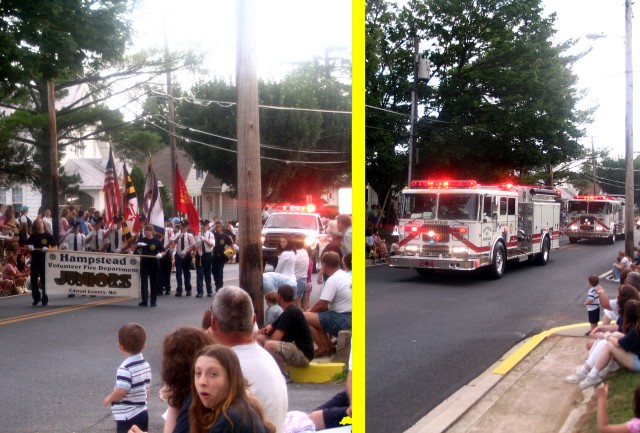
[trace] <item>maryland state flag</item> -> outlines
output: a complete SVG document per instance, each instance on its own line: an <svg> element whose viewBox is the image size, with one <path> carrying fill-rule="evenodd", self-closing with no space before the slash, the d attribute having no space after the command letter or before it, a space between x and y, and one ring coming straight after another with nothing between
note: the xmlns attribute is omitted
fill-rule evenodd
<svg viewBox="0 0 640 433"><path fill-rule="evenodd" d="M131 240L134 234L139 234L139 227L140 223L138 211L138 202L133 181L125 165L124 164L123 184L125 185L124 190L124 207L123 205L124 213L123 236L125 243Z"/></svg>
<svg viewBox="0 0 640 433"><path fill-rule="evenodd" d="M181 214L186 213L189 224L192 229L194 235L199 235L199 214L192 201L183 178L176 162L175 171L174 198L174 203L176 211Z"/></svg>
<svg viewBox="0 0 640 433"><path fill-rule="evenodd" d="M112 222L115 216L119 215L120 211L121 198L117 175L116 174L114 159L112 151L110 148L108 163L106 167L104 184L103 189L106 204L104 214L104 221L105 225L110 225Z"/></svg>

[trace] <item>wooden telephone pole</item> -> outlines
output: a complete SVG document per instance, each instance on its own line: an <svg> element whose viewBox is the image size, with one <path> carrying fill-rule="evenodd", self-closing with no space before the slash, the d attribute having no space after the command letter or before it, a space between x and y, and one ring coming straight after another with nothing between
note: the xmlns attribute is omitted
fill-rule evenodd
<svg viewBox="0 0 640 433"><path fill-rule="evenodd" d="M264 321L264 309L262 289L262 274L261 211L262 206L260 152L260 137L258 99L258 85L255 49L255 0L239 0L237 4L237 70L236 74L237 98L238 198L238 206L240 261L239 278L240 286L251 295L258 324L262 325Z"/></svg>

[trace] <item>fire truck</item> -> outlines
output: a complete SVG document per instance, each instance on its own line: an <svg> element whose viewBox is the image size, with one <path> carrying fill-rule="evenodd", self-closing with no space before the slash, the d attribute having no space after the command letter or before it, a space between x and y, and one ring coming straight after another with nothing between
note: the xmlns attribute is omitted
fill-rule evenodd
<svg viewBox="0 0 640 433"><path fill-rule="evenodd" d="M603 239L612 245L619 237L624 237L625 223L625 199L619 196L603 195L592 196L586 195L577 195L568 201L567 222L567 234L571 243L575 243L582 239Z"/></svg>
<svg viewBox="0 0 640 433"><path fill-rule="evenodd" d="M445 181L415 180L402 193L404 215L399 224L399 251L389 259L392 267L415 269L422 276L437 270L470 271L485 268L493 278L500 278L503 274L508 260L534 260L541 265L548 263L550 250L559 248L560 224L560 205L556 200L556 193L549 189L510 185L484 186L472 180L451 180Z"/></svg>

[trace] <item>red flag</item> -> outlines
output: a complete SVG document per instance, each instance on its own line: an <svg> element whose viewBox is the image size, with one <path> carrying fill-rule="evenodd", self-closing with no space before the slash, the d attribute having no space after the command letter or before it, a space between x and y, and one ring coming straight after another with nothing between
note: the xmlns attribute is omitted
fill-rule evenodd
<svg viewBox="0 0 640 433"><path fill-rule="evenodd" d="M199 234L199 214L192 201L183 178L176 162L175 171L174 200L176 211L179 213L186 213L189 224L195 236Z"/></svg>
<svg viewBox="0 0 640 433"><path fill-rule="evenodd" d="M132 233L136 234L139 233L139 227L140 223L138 211L138 203L135 188L131 177L124 164L124 175L123 173L125 187L124 196L125 196L124 211L123 237L126 242L133 237Z"/></svg>
<svg viewBox="0 0 640 433"><path fill-rule="evenodd" d="M119 186L112 150L110 149L108 162L106 167L104 184L103 189L106 205L105 204L104 221L105 225L110 225L113 220L113 217L120 214L120 207L121 199Z"/></svg>

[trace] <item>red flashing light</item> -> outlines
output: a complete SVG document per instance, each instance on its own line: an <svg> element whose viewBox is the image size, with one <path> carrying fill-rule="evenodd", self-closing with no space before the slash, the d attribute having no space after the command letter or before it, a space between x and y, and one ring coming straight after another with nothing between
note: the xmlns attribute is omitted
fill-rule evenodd
<svg viewBox="0 0 640 433"><path fill-rule="evenodd" d="M411 187L416 188L439 189L468 188L474 189L479 186L475 180L412 180L411 183Z"/></svg>
<svg viewBox="0 0 640 433"><path fill-rule="evenodd" d="M511 183L504 183L499 186L500 189L510 191L514 189L515 185Z"/></svg>
<svg viewBox="0 0 640 433"><path fill-rule="evenodd" d="M603 195L594 196L588 195L577 195L573 196L574 199L585 200L616 200L614 199L616 198Z"/></svg>
<svg viewBox="0 0 640 433"><path fill-rule="evenodd" d="M418 224L406 224L404 228L406 234L416 235L420 233L422 230L422 225Z"/></svg>
<svg viewBox="0 0 640 433"><path fill-rule="evenodd" d="M453 226L451 229L453 233L463 234L467 234L468 232L468 227L466 226Z"/></svg>

